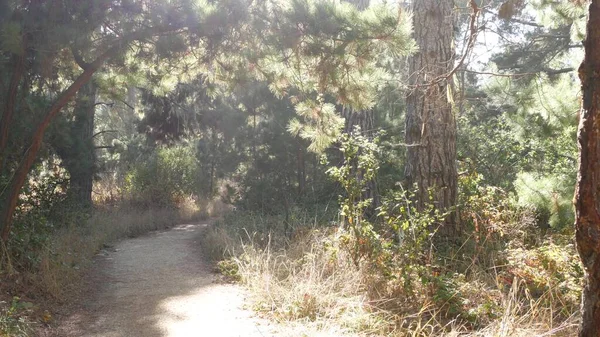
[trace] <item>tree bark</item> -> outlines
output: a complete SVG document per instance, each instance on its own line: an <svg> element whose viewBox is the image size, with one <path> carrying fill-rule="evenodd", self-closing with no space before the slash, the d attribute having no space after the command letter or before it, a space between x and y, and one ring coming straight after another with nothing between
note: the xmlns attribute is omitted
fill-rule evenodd
<svg viewBox="0 0 600 337"><path fill-rule="evenodd" d="M0 233L0 237L5 243L8 239L12 224L13 217L17 204L20 192L26 180L27 176L37 157L37 153L41 147L45 131L50 123L67 103L74 97L79 89L90 80L92 76L108 58L109 58L122 47L120 45L110 49L101 55L82 72L77 78L55 101L45 114L44 118L35 130L30 145L17 169L8 189L8 193L0 214L0 223L3 227Z"/></svg>
<svg viewBox="0 0 600 337"><path fill-rule="evenodd" d="M22 55L14 55L13 58L15 61L13 70L6 98L6 102L0 123L0 172L3 166L5 152L8 141L9 130L16 106L16 99L18 92L18 87L24 72L25 56L25 50Z"/></svg>
<svg viewBox="0 0 600 337"><path fill-rule="evenodd" d="M77 206L88 208L92 206L92 190L96 164L96 150L93 138L94 130L95 108L96 95L97 89L94 81L90 81L82 86L77 95L74 111L75 115L73 124L71 127L71 138L73 142L62 158L70 175L70 182L68 194L69 200Z"/></svg>
<svg viewBox="0 0 600 337"><path fill-rule="evenodd" d="M453 0L420 0L412 2L414 35L419 50L411 57L410 64L409 93L407 97L406 127L407 159L405 170L405 178L409 189L416 185L417 189L415 198L418 209L424 209L426 204L433 202L436 209L443 211L449 210L456 205L458 183L456 149L456 123L451 104L448 98L451 84L451 73L454 61L453 34ZM453 211L444 222L440 230L442 235L451 237L457 234L456 215Z"/></svg>
<svg viewBox="0 0 600 337"><path fill-rule="evenodd" d="M600 336L600 193L600 129L600 0L593 0L589 7L589 20L587 24L587 35L584 43L585 53L585 58L579 69L579 74L581 81L583 98L578 131L579 159L579 167L577 185L575 195L576 221L576 240L578 251L586 272L582 304L582 323L579 333L579 337L593 337Z"/></svg>

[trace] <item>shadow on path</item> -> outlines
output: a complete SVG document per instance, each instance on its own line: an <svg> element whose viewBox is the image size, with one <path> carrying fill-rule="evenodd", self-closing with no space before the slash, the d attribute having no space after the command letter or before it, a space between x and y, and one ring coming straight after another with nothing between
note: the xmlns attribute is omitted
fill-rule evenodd
<svg viewBox="0 0 600 337"><path fill-rule="evenodd" d="M105 251L96 259L90 282L93 286L84 303L82 312L72 315L60 332L60 336L119 337L190 336L248 337L273 336L266 322L252 317L250 312L242 309L244 293L237 286L214 283L215 278L207 264L202 259L199 236L207 224L180 225L169 231L157 232L137 238L121 241L110 252Z"/></svg>

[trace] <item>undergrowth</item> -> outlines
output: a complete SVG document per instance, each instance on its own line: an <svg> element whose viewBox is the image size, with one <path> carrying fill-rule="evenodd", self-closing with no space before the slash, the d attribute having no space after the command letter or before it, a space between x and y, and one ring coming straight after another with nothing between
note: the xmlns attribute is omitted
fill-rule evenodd
<svg viewBox="0 0 600 337"><path fill-rule="evenodd" d="M291 224L284 217L266 216L240 211L231 214L205 233L202 244L208 257L217 262L217 268L231 280L242 282L253 294L253 306L256 311L277 321L311 327L315 331L328 330L330 336L347 335L382 336L528 336L537 335L570 336L575 334L579 319L578 310L582 287L583 271L573 244L573 233L563 230L541 230L531 209L517 207L507 193L498 188L481 186L476 174L461 178L461 205L458 209L462 233L452 241L446 242L435 237L446 215L431 208L418 209L413 205L410 193L399 190L387 196L379 209L379 217L373 220L363 216L370 202L361 198L367 174L357 175L355 170L376 171L375 146L361 146L362 140L341 139L345 160L342 166L330 170L330 174L346 191L340 198L341 218L331 223L332 218L306 217Z"/></svg>
<svg viewBox="0 0 600 337"><path fill-rule="evenodd" d="M8 301L0 301L0 304L2 308L0 312L0 331L2 332L2 336L28 336L33 332L32 327L32 322L30 322L28 314L29 314L34 306L31 302L22 301L19 297L16 296Z"/></svg>
<svg viewBox="0 0 600 337"><path fill-rule="evenodd" d="M447 265L439 258L423 264L414 260L408 265L400 247L392 259L382 255L374 255L362 261L358 267L353 261L353 252L349 245L349 231L339 226L310 226L297 229L290 239L277 234L275 230L270 234L241 230L248 216L241 212L225 218L227 222L210 229L204 237L202 244L215 260L220 261L216 267L232 281L240 281L251 291L253 307L256 311L277 321L289 324L301 324L318 330L328 327L336 335L403 336L529 336L534 335L571 336L576 332L582 273L574 248L559 235L550 236L535 246L522 245L505 236L487 239L506 241L505 251L461 251ZM386 268L382 268L382 260L386 260Z"/></svg>

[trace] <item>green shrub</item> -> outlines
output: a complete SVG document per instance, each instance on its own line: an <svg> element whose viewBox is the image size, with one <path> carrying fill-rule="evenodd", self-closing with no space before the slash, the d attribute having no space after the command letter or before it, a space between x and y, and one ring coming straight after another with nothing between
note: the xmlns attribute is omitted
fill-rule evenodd
<svg viewBox="0 0 600 337"><path fill-rule="evenodd" d="M14 296L10 302L0 301L0 336L23 337L31 336L33 331L32 332L33 323L29 322L28 317L34 307L34 303L23 301L18 297Z"/></svg>
<svg viewBox="0 0 600 337"><path fill-rule="evenodd" d="M132 200L146 204L163 206L172 205L183 198L185 195L196 194L198 188L199 167L193 149L187 146L177 146L175 147L169 147L159 148L146 159L136 164L126 176L126 184L125 188Z"/></svg>
<svg viewBox="0 0 600 337"><path fill-rule="evenodd" d="M549 226L554 229L560 230L573 224L574 220L574 211L572 203L572 197L574 193L575 182L574 177L561 175L538 175L531 173L524 172L519 174L515 182L515 186L518 198L518 204L523 207L531 207L537 212L539 225L542 227Z"/></svg>
<svg viewBox="0 0 600 337"><path fill-rule="evenodd" d="M234 281L241 281L241 276L239 272L239 266L235 261L230 259L220 260L222 261L217 262L217 269L220 274L224 276L227 280Z"/></svg>

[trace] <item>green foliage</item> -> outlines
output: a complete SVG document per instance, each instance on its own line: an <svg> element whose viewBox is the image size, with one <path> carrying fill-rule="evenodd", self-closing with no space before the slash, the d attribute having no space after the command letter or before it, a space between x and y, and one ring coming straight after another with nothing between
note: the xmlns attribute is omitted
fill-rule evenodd
<svg viewBox="0 0 600 337"><path fill-rule="evenodd" d="M549 226L559 231L572 225L574 221L574 211L572 203L572 196L574 192L575 183L574 178L558 174L554 175L539 175L524 172L518 175L515 185L519 205L533 208L539 215L540 226Z"/></svg>
<svg viewBox="0 0 600 337"><path fill-rule="evenodd" d="M16 270L34 270L39 267L40 259L40 252L47 248L53 232L60 227L64 227L65 223L82 216L72 208L67 212L63 212L64 203L68 177L64 169L60 168L60 161L55 158L51 158L37 166L30 175L31 179L24 187L20 199L15 218L15 223L8 244L9 252L12 259L12 263Z"/></svg>
<svg viewBox="0 0 600 337"><path fill-rule="evenodd" d="M426 204L424 209L419 210L414 200L413 195L403 190L393 191L382 200L382 204L378 210L381 223L381 232L386 233L378 238L380 249L369 259L371 275L367 276L370 282L385 284L384 290L389 293L370 294L376 298L390 296L394 297L396 301L417 301L424 296L431 296L434 303L440 307L454 307L447 299L461 301L453 296L445 296L449 293L445 275L440 273L440 267L436 258L433 244L438 225L444 220L446 214L435 209L433 203ZM397 309L383 306L387 311Z"/></svg>
<svg viewBox="0 0 600 337"><path fill-rule="evenodd" d="M481 244L480 248L487 247L495 243L504 244L499 238L505 235L512 235L518 229L515 224L523 221L522 217L522 211L514 202L514 195L501 188L485 184L482 176L474 172L468 175L461 176L459 180L459 197L460 207L459 209L463 223L467 230L473 230L471 234L471 239L477 244Z"/></svg>
<svg viewBox="0 0 600 337"><path fill-rule="evenodd" d="M227 280L235 282L241 281L241 276L239 273L239 268L238 264L234 261L230 259L226 259L224 260L218 261L216 267L220 274L224 276Z"/></svg>
<svg viewBox="0 0 600 337"><path fill-rule="evenodd" d="M360 259L366 255L371 255L376 247L380 243L379 236L370 222L364 216L365 209L372 204L372 199L362 197L366 191L367 183L375 178L379 167L377 156L379 149L378 144L379 140L378 136L371 140L361 134L360 127L356 126L355 131L351 134L343 134L340 139L340 150L343 156L342 165L329 168L327 172L329 176L340 184L346 194L339 197L340 209L340 214L343 218L344 223L354 236L354 242L353 255L354 263L358 265Z"/></svg>
<svg viewBox="0 0 600 337"><path fill-rule="evenodd" d="M2 336L13 337L23 337L32 336L33 330L27 314L31 314L31 309L35 306L30 302L23 301L15 295L9 303L0 300L0 333Z"/></svg>
<svg viewBox="0 0 600 337"><path fill-rule="evenodd" d="M296 112L299 117L309 120L315 116L320 116L316 124L312 126L309 124L303 123L298 119L291 120L288 126L288 131L294 135L297 135L311 142L309 149L315 152L322 152L340 135L340 131L343 126L344 121L336 112L335 105L325 102L321 99L316 101L310 100L306 100L296 105Z"/></svg>
<svg viewBox="0 0 600 337"><path fill-rule="evenodd" d="M405 256L410 258L413 261L417 261L419 256L431 241L437 230L435 226L440 223L445 218L446 214L436 209L433 203L428 203L423 209L419 210L415 204L414 200L414 195L401 190L392 192L391 195L384 199L380 208L380 215L384 221L385 227L391 229L395 234L399 246L404 246L411 247Z"/></svg>
<svg viewBox="0 0 600 337"><path fill-rule="evenodd" d="M459 120L459 145L458 150L463 170L470 175L481 174L481 183L502 188L506 191L516 193L517 206L533 210L536 214L538 225L543 228L551 227L556 230L566 229L573 223L574 217L571 201L575 186L577 161L576 132L576 114L579 107L576 82L571 74L553 76L539 75L531 78L515 79L497 78L486 81L482 91L475 90L468 94L478 98L474 103L465 103L465 114Z"/></svg>
<svg viewBox="0 0 600 337"><path fill-rule="evenodd" d="M0 29L0 48L2 49L18 55L23 55L23 43L21 35L22 33L22 29L21 25L15 22L5 22Z"/></svg>
<svg viewBox="0 0 600 337"><path fill-rule="evenodd" d="M525 145L515 137L506 115L494 116L487 116L477 113L474 108L459 117L457 122L459 131L458 144L458 157L461 163L461 169L481 174L482 180L478 182L511 190L517 175L524 165L528 152Z"/></svg>
<svg viewBox="0 0 600 337"><path fill-rule="evenodd" d="M185 196L191 195L197 192L198 166L193 149L188 146L177 146L175 147L166 147L158 148L146 159L139 162L127 175L125 188L132 200L149 205L165 206L174 205Z"/></svg>
<svg viewBox="0 0 600 337"><path fill-rule="evenodd" d="M360 109L373 108L379 88L390 77L380 62L387 57L409 54L415 48L410 33L409 17L399 9L386 4L380 4L360 12L350 2L335 3L309 0L283 1L274 0L258 5L256 9L261 14L253 17L247 31L247 40L239 44L243 58L227 56L218 63L225 66L215 75L229 78L234 77L238 83L247 81L249 75L268 82L270 90L278 97L288 97L297 107L299 120L293 120L287 128L311 142L310 149L320 153L338 138L342 122L335 110L335 105L351 106Z"/></svg>
<svg viewBox="0 0 600 337"><path fill-rule="evenodd" d="M370 200L363 198L366 182L375 178L378 169L379 137L371 141L358 132L343 135L339 143L344 159L342 165L328 169L328 174L344 188L345 195L340 197L340 212L349 231L340 237L342 246L348 249L356 267L364 259L369 268L371 282L396 283L395 289L401 288L402 297L411 298L421 296L420 292L429 289L434 302L448 312L448 316L459 317L466 313L461 304L462 299L454 289L452 279L440 273L435 261L432 257L432 243L436 230L435 226L443 221L446 215L437 210L432 202L424 209L418 210L410 195L404 191L393 192L389 197L385 198L379 210L379 216L382 221L379 230L370 222L364 218L365 209L370 205Z"/></svg>

